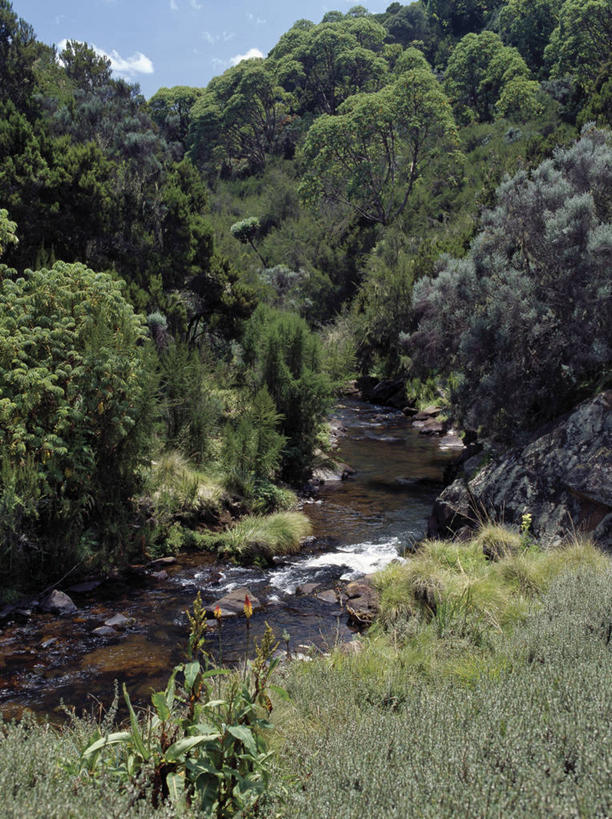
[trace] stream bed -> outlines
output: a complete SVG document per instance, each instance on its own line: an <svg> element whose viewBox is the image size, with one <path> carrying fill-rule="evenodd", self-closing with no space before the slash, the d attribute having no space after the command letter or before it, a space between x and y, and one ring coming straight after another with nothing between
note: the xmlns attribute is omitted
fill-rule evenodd
<svg viewBox="0 0 612 819"><path fill-rule="evenodd" d="M303 509L312 521L314 539L301 554L278 562L271 569L243 568L221 564L208 554L181 555L175 564L164 567L167 577L138 576L107 580L92 590L78 586L66 589L79 610L64 617L39 613L26 623L12 623L0 631L0 709L5 719L20 715L25 707L40 713L60 714L60 701L79 710L97 708L98 703L110 704L114 680L125 683L136 702L146 702L151 692L164 686L172 666L183 660L187 633L186 609L190 607L198 590L207 604L236 588L247 587L263 605L251 618L251 635L258 638L268 622L278 637L287 630L292 651L323 650L354 637L345 613L336 602L325 602L310 594L295 594L305 583L319 583L331 590L338 581L351 580L374 571L397 559L424 533L433 500L442 488L443 469L458 453L441 449L439 439L420 435L401 412L346 399L335 409L334 420L341 429L338 457L356 471L349 479L325 482L315 499L304 502ZM244 618L236 617L222 621L223 662L238 662L243 656L245 644ZM133 621L118 636L100 637L92 631L118 612ZM213 654L218 644L215 629L211 628L210 649Z"/></svg>

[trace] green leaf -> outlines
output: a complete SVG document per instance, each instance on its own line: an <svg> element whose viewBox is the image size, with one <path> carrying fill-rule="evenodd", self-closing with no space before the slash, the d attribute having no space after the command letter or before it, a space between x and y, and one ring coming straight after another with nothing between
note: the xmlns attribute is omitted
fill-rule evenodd
<svg viewBox="0 0 612 819"><path fill-rule="evenodd" d="M168 789L168 793L170 800L175 807L183 803L185 794L185 779L184 774L175 772L167 773L166 782Z"/></svg>
<svg viewBox="0 0 612 819"><path fill-rule="evenodd" d="M146 761L150 758L150 754L143 741L138 724L138 721L130 700L125 683L123 683L122 689L130 717L131 733L131 738L136 751L140 754L142 758Z"/></svg>
<svg viewBox="0 0 612 819"><path fill-rule="evenodd" d="M228 726L227 731L233 736L242 742L250 753L253 755L257 755L257 749L254 737L250 729L245 726L237 725L239 726Z"/></svg>
<svg viewBox="0 0 612 819"><path fill-rule="evenodd" d="M198 675L201 671L201 667L199 661L194 661L187 664L184 669L185 687L188 691L192 690L195 683Z"/></svg>
<svg viewBox="0 0 612 819"><path fill-rule="evenodd" d="M165 721L170 718L170 710L167 704L165 692L157 692L151 696L152 703L156 710L160 720Z"/></svg>
<svg viewBox="0 0 612 819"><path fill-rule="evenodd" d="M82 753L82 760L88 760L93 754L107 746L108 746L120 743L126 743L131 737L130 732L126 731L120 731L101 738L89 745Z"/></svg>
<svg viewBox="0 0 612 819"><path fill-rule="evenodd" d="M268 687L270 691L274 693L282 699L286 701L290 701L291 699L290 695L285 689L280 686L274 685L269 685Z"/></svg>
<svg viewBox="0 0 612 819"><path fill-rule="evenodd" d="M172 744L167 750L164 756L167 762L174 762L194 748L204 743L214 741L220 739L220 734L199 735L194 737L186 737L179 740Z"/></svg>

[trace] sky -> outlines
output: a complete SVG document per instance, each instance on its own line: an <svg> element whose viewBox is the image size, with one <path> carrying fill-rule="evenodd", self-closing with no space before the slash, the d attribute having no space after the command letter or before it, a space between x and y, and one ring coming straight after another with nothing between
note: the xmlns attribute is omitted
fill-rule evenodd
<svg viewBox="0 0 612 819"><path fill-rule="evenodd" d="M347 11L360 0L330 0L326 3L295 0L13 0L13 11L33 26L39 41L58 46L65 40L73 39L88 43L111 58L114 75L139 84L147 99L160 88L181 85L204 87L215 76L247 56L265 56L283 34L297 19L306 18L318 23L327 10ZM383 12L392 0L362 0L361 4L374 13Z"/></svg>

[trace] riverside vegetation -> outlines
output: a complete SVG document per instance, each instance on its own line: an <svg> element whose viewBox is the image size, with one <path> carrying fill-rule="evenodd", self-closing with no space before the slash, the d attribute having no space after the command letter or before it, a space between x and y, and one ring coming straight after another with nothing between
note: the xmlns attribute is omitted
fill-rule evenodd
<svg viewBox="0 0 612 819"><path fill-rule="evenodd" d="M542 551L530 537L488 524L469 544L426 542L415 558L384 571L377 579L382 595L382 617L354 655L339 649L309 662L292 662L276 673L282 688L265 687L277 661L265 662L277 644L269 631L245 673L229 673L194 660L173 670L166 691L152 695L152 709L137 716L130 707L130 727L116 732L113 707L103 721L75 716L62 731L29 719L2 725L0 778L7 816L107 816L109 809L131 815L198 815L231 816L251 805L259 816L355 816L365 809L370 816L451 816L457 813L607 816L612 802L609 763L612 747L609 681L612 670L612 569L609 559L586 541L574 541L557 550ZM222 633L205 635L198 600L191 617L190 653L199 653L208 641L222 640ZM491 561L482 553L485 541L498 557Z"/></svg>
<svg viewBox="0 0 612 819"><path fill-rule="evenodd" d="M0 603L10 603L70 576L92 574L186 549L208 549L234 561L263 563L296 550L309 529L295 496L330 450L325 422L336 389L360 374L400 380L410 404L440 403L447 418L498 447L513 444L609 385L612 177L610 0L422 0L372 15L362 6L295 23L264 59L245 60L201 88L161 88L148 102L87 44L69 41L61 53L39 41L8 0L0 0L0 363ZM303 816L499 814L610 815L610 562L585 541L545 553L532 541L527 520L519 533L488 525L464 544L425 543L414 557L380 575L381 613L358 655L333 654L277 671L291 700L265 693L271 636L242 680L191 659L152 702L157 713L133 714L128 737L111 723L76 718L62 732L31 720L2 725L0 782L8 815L176 815L198 812L196 769L233 785L203 812ZM123 738L98 756L85 747L118 732ZM224 735L232 780L212 747ZM275 728L262 721L273 703Z"/></svg>

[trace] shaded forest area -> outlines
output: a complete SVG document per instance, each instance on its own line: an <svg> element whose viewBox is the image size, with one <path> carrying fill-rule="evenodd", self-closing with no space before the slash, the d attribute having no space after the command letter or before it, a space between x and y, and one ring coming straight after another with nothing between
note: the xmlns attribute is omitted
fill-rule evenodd
<svg viewBox="0 0 612 819"><path fill-rule="evenodd" d="M0 339L0 536L4 556L0 571L7 595L54 572L113 563L204 544L203 527L226 525L235 515L287 509L325 451L325 418L336 388L359 373L405 380L407 404L442 398L457 423L508 443L605 385L609 377L612 150L610 138L612 14L609 0L424 0L374 15L361 6L293 24L265 59L245 60L201 88L162 88L147 102L135 86L112 77L109 63L84 44L69 42L62 54L42 43L6 0L0 0Z"/></svg>

